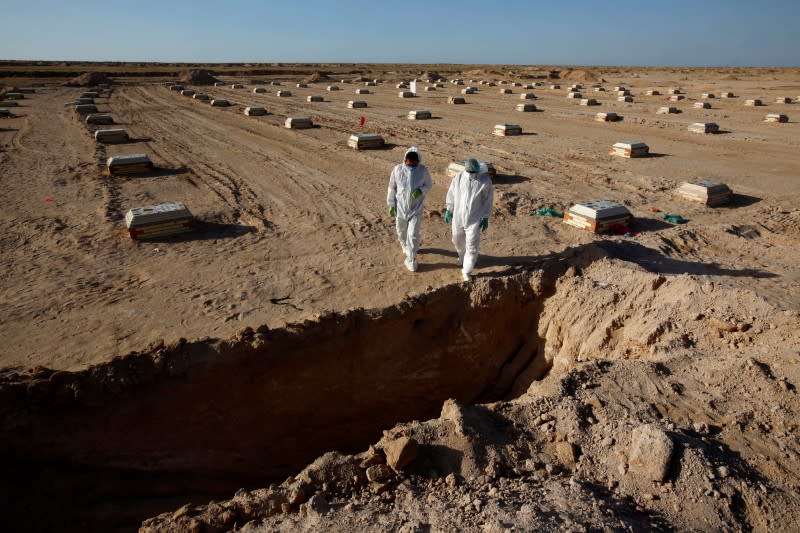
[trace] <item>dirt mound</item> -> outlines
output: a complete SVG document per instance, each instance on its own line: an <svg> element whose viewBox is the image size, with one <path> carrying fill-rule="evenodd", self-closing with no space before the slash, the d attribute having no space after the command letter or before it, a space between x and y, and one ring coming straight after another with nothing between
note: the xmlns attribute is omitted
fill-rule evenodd
<svg viewBox="0 0 800 533"><path fill-rule="evenodd" d="M485 78L495 74L501 74L497 71L482 69L474 69L462 73L463 77Z"/></svg>
<svg viewBox="0 0 800 533"><path fill-rule="evenodd" d="M569 80L587 82L595 82L599 80L597 74L591 71L583 70L570 70L563 74L563 78Z"/></svg>
<svg viewBox="0 0 800 533"><path fill-rule="evenodd" d="M311 83L323 81L329 81L330 79L327 73L322 72L318 71L314 71L311 75L303 79L303 83Z"/></svg>
<svg viewBox="0 0 800 533"><path fill-rule="evenodd" d="M108 78L107 75L101 72L87 72L63 84L63 86L78 87L87 87L96 86L102 84L106 84L110 85L115 83L112 79Z"/></svg>
<svg viewBox="0 0 800 533"><path fill-rule="evenodd" d="M212 85L215 83L220 81L208 70L190 70L182 73L179 78L179 81L185 84L192 85Z"/></svg>
<svg viewBox="0 0 800 533"><path fill-rule="evenodd" d="M443 81L446 79L438 73L436 72L426 72L421 75L422 79L429 82L434 82Z"/></svg>
<svg viewBox="0 0 800 533"><path fill-rule="evenodd" d="M728 74L723 76L722 77L721 75L720 80L731 81L736 81L740 79L736 76L732 74Z"/></svg>

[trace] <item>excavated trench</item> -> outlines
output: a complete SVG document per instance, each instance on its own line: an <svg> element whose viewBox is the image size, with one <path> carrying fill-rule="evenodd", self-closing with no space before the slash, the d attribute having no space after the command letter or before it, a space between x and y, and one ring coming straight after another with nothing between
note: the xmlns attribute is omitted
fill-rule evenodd
<svg viewBox="0 0 800 533"><path fill-rule="evenodd" d="M0 496L24 529L135 529L143 519L190 502L203 502L228 496L241 487L258 488L297 472L321 453L331 450L358 452L379 438L382 430L400 421L436 417L444 400L452 397L464 404L492 401L517 394L548 371L536 326L544 301L554 285L554 276L538 271L441 288L385 309L330 314L279 329L246 329L232 340L205 339L156 347L75 373L37 369L24 374L8 374L0 379L0 449L4 473Z"/></svg>

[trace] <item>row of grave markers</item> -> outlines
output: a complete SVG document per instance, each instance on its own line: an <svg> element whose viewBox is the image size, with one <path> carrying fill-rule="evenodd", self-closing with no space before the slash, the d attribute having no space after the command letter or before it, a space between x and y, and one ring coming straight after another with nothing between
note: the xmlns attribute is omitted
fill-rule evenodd
<svg viewBox="0 0 800 533"><path fill-rule="evenodd" d="M563 215L565 223L593 232L607 231L612 228L629 226L632 219L630 212L623 205L607 200L574 205ZM713 206L727 202L732 196L730 189L724 184L703 180L694 180L683 184L675 191L680 197ZM634 141L617 143L610 149L610 154L629 158L649 155L649 148L645 143ZM357 150L384 147L385 141L381 135L369 133L350 135L347 145ZM522 127L514 124L497 124L492 133L499 136L522 135ZM714 133L720 129L713 123L696 123L689 126L690 131L706 133ZM616 113L598 113L595 120L610 121L622 120ZM409 111L408 119L430 118L430 112L426 110ZM455 174L459 168L463 170L463 163L458 168L458 163L451 163L447 174ZM349 101L347 107L366 107L366 103L353 105L354 101ZM536 98L532 93L523 93L520 98L527 99ZM252 107L247 107L244 114L251 114ZM474 88L469 87L463 90L469 92ZM484 163L487 171L491 165ZM291 117L286 124L290 128ZM618 88L621 92L626 90Z"/></svg>
<svg viewBox="0 0 800 533"><path fill-rule="evenodd" d="M175 202L154 206L130 209L126 216L126 223L132 238L145 238L149 236L160 236L188 230L195 226L195 221L183 203ZM564 222L594 232L605 231L612 227L630 223L632 217L625 207L611 201L604 200L573 205L564 215ZM695 180L683 184L677 191L680 196L695 201L700 201L710 206L720 204L730 199L732 193L725 185L704 180ZM145 172L154 168L145 154L131 154L108 158L107 171L108 175ZM610 153L626 157L640 157L649 153L649 148L642 142L615 143ZM348 140L348 145L356 149L378 148L386 144L379 134L354 134ZM523 132L519 125L509 124L498 124L491 133L498 136L519 135ZM299 128L314 127L309 117L288 117L285 123L286 128ZM719 131L715 123L695 123L688 129L705 133ZM99 139L97 131L95 137L100 142L116 142L120 139L127 140L127 134L119 136L109 133L101 134ZM430 118L430 112L426 110L409 111L408 119ZM598 113L595 120L612 121L622 119L614 113ZM244 113L253 116L267 113L263 108L248 107ZM87 123L100 123L104 117L101 113L87 116ZM198 98L196 92L180 87L181 94L204 100L202 95ZM518 104L517 109L521 111L532 111L536 109L533 104ZM464 103L464 99L460 97L449 97L449 103ZM279 90L276 96L292 96L290 91ZM406 98L415 94L410 91L403 91L398 96ZM366 107L355 101L349 101L348 107ZM521 99L535 98L533 94L523 93ZM785 115L779 115L775 121L786 122ZM309 97L309 101L322 101L322 97ZM369 90L357 90L356 94L369 94ZM340 90L335 86L328 86L328 91ZM226 101L222 100L216 105L231 105ZM231 88L243 88L242 84L233 84ZM79 105L92 105L87 102L76 105L76 112ZM705 98L713 98L713 94L704 94ZM723 93L723 97L729 97L733 95ZM629 92L624 89L618 89L619 92ZM658 91L648 91L657 95ZM297 84L300 88L306 84ZM254 93L261 93L257 88ZM484 163L487 169L491 166Z"/></svg>
<svg viewBox="0 0 800 533"><path fill-rule="evenodd" d="M162 237L191 231L197 227L197 221L186 206L181 202L171 202L154 206L130 208L124 218L129 235L133 240ZM105 171L108 176L121 175L129 175L150 172L155 168L147 154L126 154L107 158ZM83 117L86 125L114 125L113 115L109 113L99 113L95 101L100 95L95 91L88 91L83 93L75 100L67 105L73 105L76 115ZM125 129L99 129L94 132L95 141L102 143L115 143L126 142L131 139Z"/></svg>

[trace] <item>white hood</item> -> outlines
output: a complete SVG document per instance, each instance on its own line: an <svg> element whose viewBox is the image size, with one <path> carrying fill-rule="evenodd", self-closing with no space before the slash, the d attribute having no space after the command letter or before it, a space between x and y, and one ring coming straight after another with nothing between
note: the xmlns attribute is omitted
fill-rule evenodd
<svg viewBox="0 0 800 533"><path fill-rule="evenodd" d="M422 162L422 159L421 154L419 150L416 146L412 146L404 153L404 157L403 159L405 160L408 154L412 152L416 152L420 163Z"/></svg>

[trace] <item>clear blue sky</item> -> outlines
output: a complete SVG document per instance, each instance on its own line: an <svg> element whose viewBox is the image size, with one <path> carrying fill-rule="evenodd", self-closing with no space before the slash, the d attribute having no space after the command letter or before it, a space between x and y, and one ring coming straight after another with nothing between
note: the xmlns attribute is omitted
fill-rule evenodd
<svg viewBox="0 0 800 533"><path fill-rule="evenodd" d="M0 0L3 22L0 26L0 59L190 62L363 62L730 66L800 66L800 0L626 0L608 1L426 0L266 0L216 1L123 0Z"/></svg>

